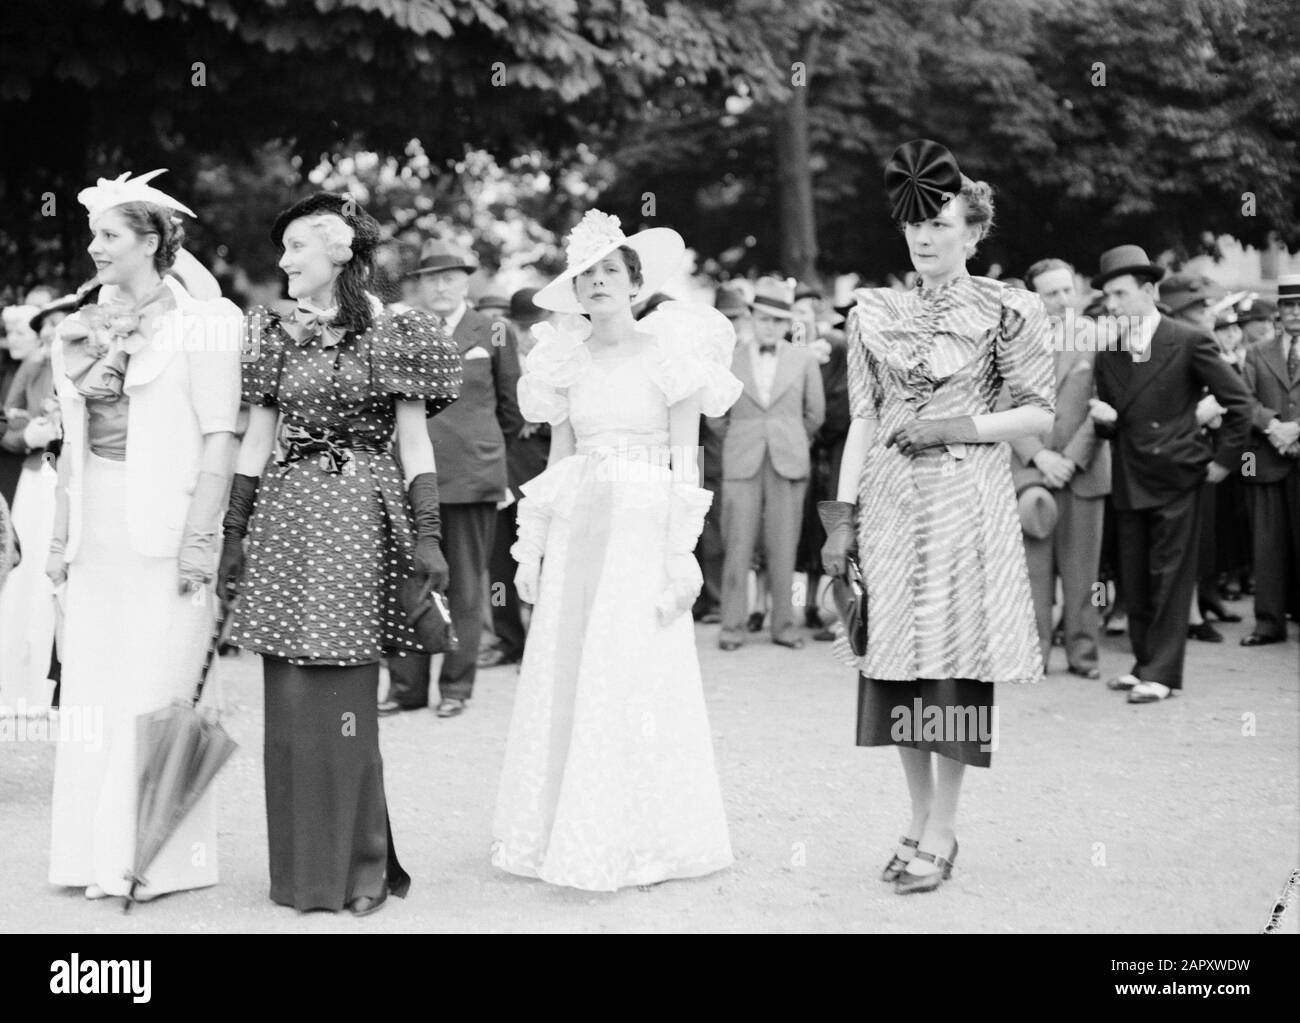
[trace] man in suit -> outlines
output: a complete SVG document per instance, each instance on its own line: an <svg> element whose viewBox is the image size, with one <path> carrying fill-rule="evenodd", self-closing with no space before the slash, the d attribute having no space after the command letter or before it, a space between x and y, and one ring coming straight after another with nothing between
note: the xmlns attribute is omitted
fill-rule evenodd
<svg viewBox="0 0 1300 1023"><path fill-rule="evenodd" d="M1243 473L1253 526L1255 574L1255 627L1241 642L1246 647L1286 641L1286 610L1300 598L1300 273L1278 277L1278 328L1273 337L1248 348L1242 370L1246 385L1258 402L1253 414L1249 448L1253 471Z"/></svg>
<svg viewBox="0 0 1300 1023"><path fill-rule="evenodd" d="M465 299L470 275L477 269L468 256L435 239L425 246L417 272L417 306L434 316L440 328L448 333L462 357L463 383L459 398L428 424L441 486L442 547L449 569L448 605L459 649L444 655L439 678L438 717L452 717L462 713L473 691L483 620L484 579L491 549L498 503L505 499L507 486L506 438L516 436L522 424L515 393L519 376L518 356L508 325L469 308ZM430 655L413 655L389 660L391 686L388 699L379 706L383 715L428 705Z"/></svg>
<svg viewBox="0 0 1300 1023"><path fill-rule="evenodd" d="M794 622L792 584L805 489L809 481L811 441L823 422L825 411L820 368L808 348L792 345L782 338L792 317L794 289L775 277L758 280L750 306L755 344L737 345L731 370L745 385L741 395L727 413L723 443L723 534L726 547L723 574L721 649L737 650L744 642L747 605L746 582L760 529L764 537L773 606L771 632L774 643L797 649L804 645Z"/></svg>
<svg viewBox="0 0 1300 1023"><path fill-rule="evenodd" d="M507 473L509 493L507 503L498 510L489 567L491 616L497 644L479 654L478 666L483 668L519 663L522 659L526 636L519 597L513 580L517 566L509 550L518 538L517 514L522 485L536 477L546 468L550 444L550 426L546 423L522 423L516 436L507 439ZM531 330L535 324L552 321L560 315L540 308L533 301L537 288L524 288L514 292L509 301L509 318L521 366L535 343Z"/></svg>
<svg viewBox="0 0 1300 1023"><path fill-rule="evenodd" d="M1191 601L1196 578L1199 487L1204 481L1220 482L1237 468L1247 440L1251 398L1239 377L1220 357L1212 337L1159 314L1156 307L1157 285L1164 274L1137 245L1123 245L1103 253L1093 286L1105 292L1108 329L1099 330L1095 370L1097 395L1089 410L1100 435L1112 439L1114 504L1118 515L1121 577L1125 593L1135 662L1131 671L1109 682L1109 688L1128 691L1130 703L1159 702L1181 687ZM1197 425L1197 406L1207 388L1223 409L1217 447L1213 451ZM1120 344L1112 344L1111 323L1117 327Z"/></svg>
<svg viewBox="0 0 1300 1023"><path fill-rule="evenodd" d="M1056 501L1056 524L1046 537L1025 536L1025 547L1045 672L1049 667L1052 638L1052 609L1058 576L1062 591L1062 627L1068 671L1087 679L1099 679L1098 644L1101 623L1099 608L1093 598L1099 569L1106 495L1111 491L1111 461L1109 445L1099 438L1088 408L1094 389L1095 332L1087 321L1074 316L1076 294L1074 269L1063 260L1048 258L1035 263L1027 272L1028 287L1040 296L1052 322L1057 395L1053 428L1045 434L1011 442L1013 471L1036 470Z"/></svg>
<svg viewBox="0 0 1300 1023"><path fill-rule="evenodd" d="M700 443L702 451L702 486L715 496L707 513L695 553L701 569L703 584L693 610L695 620L707 625L721 622L722 586L725 548L721 523L722 513L722 452L726 418L701 416ZM746 294L735 286L723 285L718 288L715 297L715 308L731 322L736 332L738 348L752 342L752 320Z"/></svg>

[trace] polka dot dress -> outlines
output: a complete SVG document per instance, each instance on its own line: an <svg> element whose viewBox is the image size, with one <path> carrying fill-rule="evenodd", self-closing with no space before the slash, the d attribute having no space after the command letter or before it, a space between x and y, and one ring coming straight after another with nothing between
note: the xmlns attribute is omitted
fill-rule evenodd
<svg viewBox="0 0 1300 1023"><path fill-rule="evenodd" d="M288 427L323 428L350 437L352 445L337 462L315 454L284 464L274 458L264 470L249 534L246 569L230 640L243 648L303 665L349 666L376 662L383 656L422 649L405 620L398 598L399 584L413 573L413 536L402 474L391 451L396 399L425 400L431 416L455 401L461 386L461 360L451 340L440 339L428 315L416 312L380 316L367 333L349 333L333 347L314 335L295 342L272 313L260 308L248 315L249 356L243 367L243 399L251 404L277 407L282 415L282 438Z"/></svg>

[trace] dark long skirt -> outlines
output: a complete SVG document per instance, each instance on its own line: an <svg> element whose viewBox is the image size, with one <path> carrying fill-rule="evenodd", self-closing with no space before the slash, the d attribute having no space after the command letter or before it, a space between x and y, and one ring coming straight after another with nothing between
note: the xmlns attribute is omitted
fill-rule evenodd
<svg viewBox="0 0 1300 1023"><path fill-rule="evenodd" d="M339 911L356 897L378 897L385 889L404 897L411 881L398 862L393 847L383 783L377 717L378 663L349 667L295 666L282 659L264 656L265 719L264 763L272 901L302 910L323 909Z"/></svg>
<svg viewBox="0 0 1300 1023"><path fill-rule="evenodd" d="M991 765L991 754L998 744L998 727L993 684L971 679L924 679L908 681L878 680L859 675L857 746L897 745L939 754L972 766L987 767Z"/></svg>

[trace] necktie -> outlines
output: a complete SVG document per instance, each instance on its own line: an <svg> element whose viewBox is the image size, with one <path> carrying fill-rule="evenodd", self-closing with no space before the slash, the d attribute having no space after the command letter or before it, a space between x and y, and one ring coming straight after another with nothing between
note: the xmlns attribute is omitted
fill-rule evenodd
<svg viewBox="0 0 1300 1023"><path fill-rule="evenodd" d="M1289 337L1290 349L1286 364L1288 375L1293 381L1300 377L1300 337L1296 336Z"/></svg>

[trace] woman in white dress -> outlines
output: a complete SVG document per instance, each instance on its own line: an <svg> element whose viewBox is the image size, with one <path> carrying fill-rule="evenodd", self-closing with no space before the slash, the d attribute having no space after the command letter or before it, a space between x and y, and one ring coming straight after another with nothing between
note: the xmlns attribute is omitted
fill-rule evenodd
<svg viewBox="0 0 1300 1023"><path fill-rule="evenodd" d="M638 323L631 310L638 295L649 295L682 268L686 248L678 233L660 227L624 237L616 217L590 210L567 241L567 269L533 299L543 309L589 315L591 324L570 332L541 323L518 388L524 418L552 424L548 469L521 488L516 583L521 599L536 604L522 662L495 816L493 864L513 873L586 890L608 891L715 872L733 861L708 724L690 610L703 582L693 552L712 494L698 485L699 414L719 416L738 398L742 384L729 371L735 334L725 317L708 307L668 301Z"/></svg>
<svg viewBox="0 0 1300 1023"><path fill-rule="evenodd" d="M240 393L241 312L228 300L196 298L171 274L183 233L173 211L191 211L147 183L155 174L103 180L77 197L87 207L93 238L88 250L98 268L99 302L83 307L61 324L52 358L64 432L55 527L47 571L57 586L66 580L60 727L53 791L50 882L84 888L88 898L127 894L135 846L137 776L136 718L193 694L216 608L207 585L216 572L216 530L228 487ZM147 871L137 899L217 882L215 792L209 788Z"/></svg>

